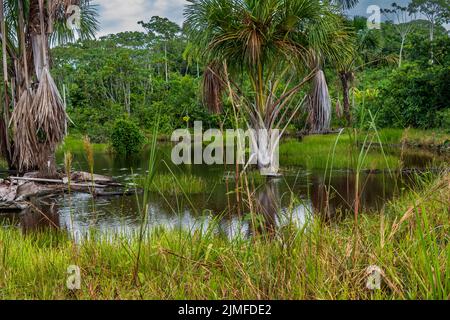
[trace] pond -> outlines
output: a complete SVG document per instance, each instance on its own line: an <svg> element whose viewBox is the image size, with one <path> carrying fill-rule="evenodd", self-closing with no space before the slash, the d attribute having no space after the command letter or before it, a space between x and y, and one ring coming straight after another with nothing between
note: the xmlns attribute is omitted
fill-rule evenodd
<svg viewBox="0 0 450 320"><path fill-rule="evenodd" d="M282 167L282 176L265 183L250 183L249 190L253 199L250 204L245 194L239 200L234 192L236 186L234 168L222 166L193 165L173 166L170 160L172 145L165 143L159 143L158 148L157 174L196 177L205 182L206 190L195 194L151 193L149 201L149 214L147 222L150 227L182 228L193 231L208 227L213 221L217 227L217 232L231 238L237 235L250 236L256 231L249 218L250 207L263 218L258 227L273 230L290 222L300 226L320 212L325 214L326 218L332 221L341 219L355 204L355 174L348 170L334 170L330 177L325 177L324 170L311 170L301 167ZM0 223L5 226L21 228L25 233L48 229L62 229L77 237L82 238L94 231L99 234L128 236L138 232L142 219L140 208L142 204L142 196L136 195L94 199L91 195L82 193L37 200L32 209L17 213L0 214ZM399 192L414 186L415 174L410 172L391 174L384 172L363 172L361 178L360 206L367 212L377 212ZM98 174L113 176L117 181L131 185L138 179L146 175L148 164L149 150L138 156L126 158L106 152L94 152L94 171ZM443 162L438 156L428 152L414 150L403 154L404 167L411 169L425 169ZM75 152L73 156L73 170L90 171L84 152ZM63 168L64 154L58 154L58 163ZM396 148L386 152L393 154L400 152Z"/></svg>

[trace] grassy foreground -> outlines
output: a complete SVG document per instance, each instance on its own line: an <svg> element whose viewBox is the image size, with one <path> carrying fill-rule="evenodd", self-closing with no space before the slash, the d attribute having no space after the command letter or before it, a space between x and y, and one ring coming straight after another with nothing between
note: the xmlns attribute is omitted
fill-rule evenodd
<svg viewBox="0 0 450 320"><path fill-rule="evenodd" d="M290 226L283 228L278 235L270 240L262 236L250 240L242 239L228 240L213 234L212 228L202 233L191 234L183 232L158 229L147 236L143 243L137 282L133 278L138 242L117 238L107 241L89 241L77 246L63 235L39 234L22 235L19 230L0 228L0 299L367 299L450 299L450 223L450 174L435 180L426 181L420 193L411 192L389 204L384 212L360 215L356 225L353 217L338 223L323 223L317 218L301 231ZM372 264L382 269L382 286L380 290L371 291L366 288L366 270ZM66 288L67 269L71 264L81 267L81 290L71 291Z"/></svg>

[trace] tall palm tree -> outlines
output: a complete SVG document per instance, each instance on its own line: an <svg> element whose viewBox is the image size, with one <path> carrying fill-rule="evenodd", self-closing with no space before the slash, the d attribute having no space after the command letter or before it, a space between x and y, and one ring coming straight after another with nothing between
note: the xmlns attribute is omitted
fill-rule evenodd
<svg viewBox="0 0 450 320"><path fill-rule="evenodd" d="M274 166L274 153L279 142L258 136L259 132L265 132L264 136L279 128L281 123L289 122L305 101L298 97L300 90L315 76L316 68L310 69L310 63L318 52L327 57L333 57L348 51L346 44L347 34L343 30L339 17L333 13L327 3L314 0L190 0L185 10L186 26L191 41L199 47L203 58L208 66L204 74L204 99L210 110L221 112L221 95L226 88L234 98L237 106L245 112L249 120L249 125L257 135L252 141L258 151L258 165L263 175L276 175L278 170ZM240 82L250 84L250 90L244 90Z"/></svg>
<svg viewBox="0 0 450 320"><path fill-rule="evenodd" d="M50 74L51 61L50 56L50 44L61 44L73 40L78 36L83 39L93 37L98 28L96 8L87 0L3 0L0 6L2 53L4 86L3 91L4 102L2 118L0 120L0 142L2 154L8 161L10 167L22 171L30 169L39 169L41 175L51 177L56 175L55 152L57 147L63 140L66 133L66 118L65 107L58 90ZM75 14L78 7L81 13L79 28L73 29L67 24L67 20Z"/></svg>
<svg viewBox="0 0 450 320"><path fill-rule="evenodd" d="M308 101L309 112L308 121L309 132L314 133L325 133L331 130L331 126L332 114L331 99L325 74L323 70L326 62L338 63L344 61L349 57L346 51L344 54L333 58L332 61L326 61L328 57L325 57L318 53L311 63L318 70L312 83ZM359 0L332 0L331 3L335 5L335 10L343 16L345 11L354 7L359 3Z"/></svg>
<svg viewBox="0 0 450 320"><path fill-rule="evenodd" d="M368 66L375 64L385 64L387 65L396 63L398 60L395 55L389 55L383 54L380 36L375 30L363 29L358 31L352 39L351 54L344 59L334 62L340 79L343 99L343 112L348 126L352 126L352 115L350 99L350 90L355 79L357 72Z"/></svg>

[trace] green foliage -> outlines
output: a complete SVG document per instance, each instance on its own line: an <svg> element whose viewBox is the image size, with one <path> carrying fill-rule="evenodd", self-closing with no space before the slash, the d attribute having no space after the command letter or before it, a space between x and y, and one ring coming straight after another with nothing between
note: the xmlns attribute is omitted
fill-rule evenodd
<svg viewBox="0 0 450 320"><path fill-rule="evenodd" d="M142 148L144 143L145 138L139 127L133 122L129 120L125 119L118 119L114 125L111 136L111 142L114 149L117 153L122 154L129 155L140 152Z"/></svg>
<svg viewBox="0 0 450 320"><path fill-rule="evenodd" d="M184 174L180 176L176 176L169 174L161 174L155 176L149 188L150 191L164 194L168 195L199 194L207 191L208 187L207 183L203 178L195 176L188 174Z"/></svg>
<svg viewBox="0 0 450 320"><path fill-rule="evenodd" d="M444 67L435 65L424 68L416 64L406 64L402 68L394 70L389 74L387 78L379 82L377 85L380 92L378 99L374 100L370 107L377 118L378 126L385 127L391 126L405 128L410 126L423 129L436 128L445 125L440 118L440 114L449 108L450 92L448 89L448 83L450 83L450 67Z"/></svg>
<svg viewBox="0 0 450 320"><path fill-rule="evenodd" d="M289 166L301 166L310 170L321 170L326 168L328 164L331 152L336 141L337 135L317 135L306 137L303 141L289 140L280 145L280 162ZM358 150L354 145L349 135L346 134L341 136L336 147L336 152L333 160L335 169L340 169L353 168L355 164L351 151ZM363 169L376 169L397 168L400 160L397 156L389 155L385 158L381 153L371 149L366 160L362 165Z"/></svg>
<svg viewBox="0 0 450 320"><path fill-rule="evenodd" d="M440 111L437 114L437 120L440 128L444 129L447 133L450 133L450 108L447 108L447 109Z"/></svg>
<svg viewBox="0 0 450 320"><path fill-rule="evenodd" d="M216 127L232 128L235 124L230 101L223 99L223 115L212 114L205 109L200 96L202 84L201 79L205 57L201 57L201 49L186 41L186 27L182 28L164 18L153 17L147 22L140 22L146 32L125 32L109 35L96 40L88 40L53 48L53 75L67 102L67 111L72 121L69 129L71 133L89 136L92 142L99 143L109 142L115 122L125 114L145 132L150 132L159 116L160 134L168 134L179 128L192 128L194 121L202 121L205 128ZM353 55L345 65L351 72L349 87L356 87L360 90L375 89L381 91L376 101L366 101L366 105L376 114L378 126L412 127L425 128L435 127L448 128L448 96L444 87L449 78L447 66L450 60L450 40L444 28L436 23L434 30L434 41L430 40L430 26L427 20L413 20L414 27L406 40L403 56L404 68L396 70L401 41L392 23L383 23L381 30L367 30L366 18L355 17L353 21L346 21L346 26L354 30ZM336 116L342 112L343 91L337 68L330 59L325 59L324 66L334 106L333 123L336 127L346 126L344 119ZM251 82L244 76L241 68L237 68L236 81L241 87L242 95L248 98L255 92ZM308 110L301 110L291 122L297 131L305 127ZM289 85L287 79L280 79L275 95L280 97L287 87L292 88L294 81ZM359 121L359 108L357 103L353 108L354 121ZM298 95L293 105L308 92L309 84ZM434 66L430 66L430 54L433 50ZM268 54L267 61L275 61L274 55ZM354 101L350 89L350 105ZM236 54L242 54L241 50L236 49Z"/></svg>

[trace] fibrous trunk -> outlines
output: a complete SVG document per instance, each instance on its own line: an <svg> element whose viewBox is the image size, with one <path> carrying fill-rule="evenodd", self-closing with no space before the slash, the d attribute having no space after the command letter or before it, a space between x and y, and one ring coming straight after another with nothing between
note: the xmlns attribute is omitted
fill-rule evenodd
<svg viewBox="0 0 450 320"><path fill-rule="evenodd" d="M13 136L15 147L14 162L19 170L23 171L38 168L42 177L57 177L55 158L55 151L59 143L63 141L66 131L66 115L63 101L49 71L48 42L49 33L52 29L52 2L47 2L46 8L43 0L30 0L28 13L23 12L23 0L19 0L19 45L21 54L19 63L15 69L19 95L13 113L12 121L14 136ZM35 84L30 83L34 73ZM25 24L23 18L27 19Z"/></svg>
<svg viewBox="0 0 450 320"><path fill-rule="evenodd" d="M331 99L329 93L328 87L325 76L323 70L319 70L316 74L313 81L312 88L309 98L309 128L312 133L325 133L330 131L331 125L331 111L332 113Z"/></svg>
<svg viewBox="0 0 450 320"><path fill-rule="evenodd" d="M257 166L260 171L261 175L271 177L275 177L279 175L279 152L280 134L279 130L273 129L267 129L263 127L257 125L253 127L259 129L252 129L251 140L252 145L253 157L256 157Z"/></svg>

